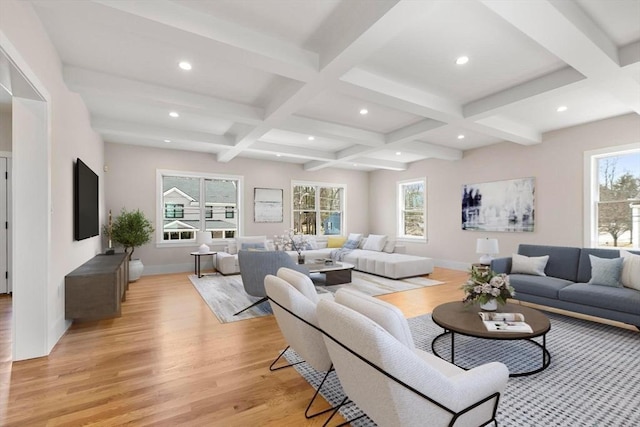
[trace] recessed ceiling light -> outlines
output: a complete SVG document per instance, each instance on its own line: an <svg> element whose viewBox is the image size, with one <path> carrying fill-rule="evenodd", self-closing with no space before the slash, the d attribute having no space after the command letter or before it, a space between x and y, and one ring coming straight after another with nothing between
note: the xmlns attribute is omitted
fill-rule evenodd
<svg viewBox="0 0 640 427"><path fill-rule="evenodd" d="M164 142L167 143L168 143L172 141L169 139L164 139Z"/></svg>
<svg viewBox="0 0 640 427"><path fill-rule="evenodd" d="M310 136L309 135L308 140L311 141L315 140L315 137L314 136Z"/></svg>
<svg viewBox="0 0 640 427"><path fill-rule="evenodd" d="M282 155L278 153L279 154L276 154L277 157L281 157Z"/></svg>
<svg viewBox="0 0 640 427"><path fill-rule="evenodd" d="M395 153L397 156L400 156L402 153L399 151Z"/></svg>
<svg viewBox="0 0 640 427"><path fill-rule="evenodd" d="M563 112L567 110L568 109L567 106L562 105L564 106L560 106L557 108L557 112Z"/></svg>
<svg viewBox="0 0 640 427"><path fill-rule="evenodd" d="M177 118L179 117L179 113L174 111L171 111L169 114L170 117Z"/></svg>
<svg viewBox="0 0 640 427"><path fill-rule="evenodd" d="M457 137L457 139L464 139L465 137L465 135L463 134L459 134Z"/></svg>
<svg viewBox="0 0 640 427"><path fill-rule="evenodd" d="M183 70L185 70L187 71L192 69L192 64L186 61L182 61L179 63L179 67Z"/></svg>
<svg viewBox="0 0 640 427"><path fill-rule="evenodd" d="M368 114L368 110L364 108L362 109L361 109L359 113L362 115L364 115Z"/></svg>
<svg viewBox="0 0 640 427"><path fill-rule="evenodd" d="M354 162L353 166L356 167L359 165L355 163Z"/></svg>
<svg viewBox="0 0 640 427"><path fill-rule="evenodd" d="M456 59L456 64L459 65L463 65L469 62L469 57L465 56L461 56Z"/></svg>

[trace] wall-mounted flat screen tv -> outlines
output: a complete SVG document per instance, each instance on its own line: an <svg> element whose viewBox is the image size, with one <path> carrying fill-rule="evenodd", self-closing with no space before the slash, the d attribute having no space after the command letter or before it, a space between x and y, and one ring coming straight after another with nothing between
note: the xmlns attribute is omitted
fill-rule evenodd
<svg viewBox="0 0 640 427"><path fill-rule="evenodd" d="M98 177L87 165L78 158L75 164L74 171L74 237L76 241L99 235L99 200Z"/></svg>

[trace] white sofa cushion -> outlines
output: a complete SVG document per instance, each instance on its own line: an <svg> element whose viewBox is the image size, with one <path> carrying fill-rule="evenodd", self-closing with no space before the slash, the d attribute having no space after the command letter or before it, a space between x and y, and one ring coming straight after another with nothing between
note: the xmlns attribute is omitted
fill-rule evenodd
<svg viewBox="0 0 640 427"><path fill-rule="evenodd" d="M625 250L620 250L620 254L623 259L623 265L621 279L622 284L626 287L638 290L640 291L640 256L632 253Z"/></svg>
<svg viewBox="0 0 640 427"><path fill-rule="evenodd" d="M387 239L387 235L374 235L370 234L367 238L365 243L362 248L363 250L382 251L386 243Z"/></svg>

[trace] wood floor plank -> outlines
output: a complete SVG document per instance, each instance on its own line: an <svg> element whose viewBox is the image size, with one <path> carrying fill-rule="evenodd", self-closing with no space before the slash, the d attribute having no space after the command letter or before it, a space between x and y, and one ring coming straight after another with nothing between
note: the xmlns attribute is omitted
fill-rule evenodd
<svg viewBox="0 0 640 427"><path fill-rule="evenodd" d="M130 285L120 318L74 324L61 339L48 357L11 363L11 297L0 296L0 426L77 426L84 425L117 426L127 425L142 426L321 426L324 417L306 421L304 411L315 390L292 368L273 373L268 370L269 364L286 345L273 316L220 324L188 279L188 273L144 277ZM443 285L385 295L380 298L398 306L408 318L431 312L438 304L462 299L461 283L468 277L466 272L436 268L430 278L443 281ZM317 409L329 407L321 398Z"/></svg>

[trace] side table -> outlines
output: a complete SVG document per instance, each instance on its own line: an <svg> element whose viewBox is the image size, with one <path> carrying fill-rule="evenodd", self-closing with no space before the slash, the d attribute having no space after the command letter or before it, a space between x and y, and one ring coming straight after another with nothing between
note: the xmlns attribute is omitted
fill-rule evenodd
<svg viewBox="0 0 640 427"><path fill-rule="evenodd" d="M201 272L201 256L212 256L214 272L217 272L216 258L217 252L202 252L196 251L189 254L194 257L194 271L198 278L205 276Z"/></svg>

